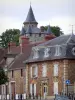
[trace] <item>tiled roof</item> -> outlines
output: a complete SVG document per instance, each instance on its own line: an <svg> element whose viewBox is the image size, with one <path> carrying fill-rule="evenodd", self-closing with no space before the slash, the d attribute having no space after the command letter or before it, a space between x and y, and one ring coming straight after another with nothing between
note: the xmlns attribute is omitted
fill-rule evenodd
<svg viewBox="0 0 75 100"><path fill-rule="evenodd" d="M22 52L24 53L21 53L21 50L20 46L12 48L11 50L11 54L14 55L12 54L17 54L17 55L11 64L10 63L9 70L19 69L24 68L25 68L25 66L23 62L24 61L28 59L31 53L32 47L39 44L40 43L35 43L33 44L25 44L22 48ZM14 56L12 56L12 57L13 57Z"/></svg>
<svg viewBox="0 0 75 100"><path fill-rule="evenodd" d="M0 48L0 67L4 67L5 63L5 59L4 58L6 55L6 53L4 49Z"/></svg>
<svg viewBox="0 0 75 100"><path fill-rule="evenodd" d="M22 50L23 48L23 53L19 53L14 60L12 65L8 66L10 67L9 70L14 69L24 68L25 66L23 63L23 61L27 59L30 55L32 47L32 45L27 45L23 46ZM16 52L16 47L15 50ZM19 49L20 49L20 48L19 47ZM13 52L13 51L12 50L12 52Z"/></svg>

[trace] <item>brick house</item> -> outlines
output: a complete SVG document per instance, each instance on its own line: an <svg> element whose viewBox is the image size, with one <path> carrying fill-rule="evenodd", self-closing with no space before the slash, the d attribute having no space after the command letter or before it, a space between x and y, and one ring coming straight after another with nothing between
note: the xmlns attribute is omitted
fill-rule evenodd
<svg viewBox="0 0 75 100"><path fill-rule="evenodd" d="M5 65L8 69L8 74L7 72L9 80L7 88L7 92L8 96L7 94L8 99L10 98L14 99L15 95L16 97L17 98L19 94L23 94L26 93L26 87L25 89L26 85L25 87L26 83L26 73L25 66L23 62L25 60L27 60L31 53L31 51L32 47L49 40L55 38L55 36L51 31L50 26L49 25L47 31L41 29L37 27L38 22L35 19L33 12L32 7L30 6L28 14L26 19L23 24L24 24L20 33L19 42L19 46L16 46L16 44L11 42L9 43L8 52L6 55L7 55L6 63ZM6 94L6 90L5 86L2 86L2 88L4 91L3 93L1 90L1 94L6 95L5 92Z"/></svg>
<svg viewBox="0 0 75 100"><path fill-rule="evenodd" d="M26 93L29 94L34 95L41 94L42 97L47 96L51 96L55 94L57 94L61 92L66 93L66 80L70 80L70 84L74 85L75 79L75 71L74 73L75 69L75 35L73 34L71 35L63 35L56 38L48 41L44 43L40 44L37 46L32 48L31 56L30 56L28 60L24 61L24 62L26 65ZM70 89L69 92L72 92Z"/></svg>

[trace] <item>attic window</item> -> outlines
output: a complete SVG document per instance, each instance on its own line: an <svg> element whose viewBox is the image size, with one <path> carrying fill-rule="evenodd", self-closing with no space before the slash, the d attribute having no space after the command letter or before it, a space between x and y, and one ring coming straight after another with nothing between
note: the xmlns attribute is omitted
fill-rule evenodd
<svg viewBox="0 0 75 100"><path fill-rule="evenodd" d="M60 56L61 55L60 50L60 46L58 44L55 48L55 56Z"/></svg>
<svg viewBox="0 0 75 100"><path fill-rule="evenodd" d="M45 48L44 53L44 57L49 57L49 52L50 48Z"/></svg>
<svg viewBox="0 0 75 100"><path fill-rule="evenodd" d="M38 49L36 49L32 52L34 53L33 58L33 59L37 59L39 57L38 53Z"/></svg>

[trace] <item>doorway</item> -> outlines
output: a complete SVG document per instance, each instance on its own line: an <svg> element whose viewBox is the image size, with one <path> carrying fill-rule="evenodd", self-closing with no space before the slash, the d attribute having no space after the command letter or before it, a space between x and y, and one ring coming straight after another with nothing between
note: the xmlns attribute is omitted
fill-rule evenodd
<svg viewBox="0 0 75 100"><path fill-rule="evenodd" d="M45 99L48 93L48 86L45 84L44 83L43 90L43 95Z"/></svg>
<svg viewBox="0 0 75 100"><path fill-rule="evenodd" d="M15 99L15 82L12 82L11 85L11 91L12 97L11 95L12 99L13 100Z"/></svg>

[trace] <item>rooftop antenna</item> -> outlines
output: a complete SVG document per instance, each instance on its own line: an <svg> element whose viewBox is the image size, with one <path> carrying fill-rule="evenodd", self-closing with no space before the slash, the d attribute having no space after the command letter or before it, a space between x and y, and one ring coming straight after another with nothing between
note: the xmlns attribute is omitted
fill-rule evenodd
<svg viewBox="0 0 75 100"><path fill-rule="evenodd" d="M74 27L75 25L70 25L72 28L72 36L74 33Z"/></svg>

